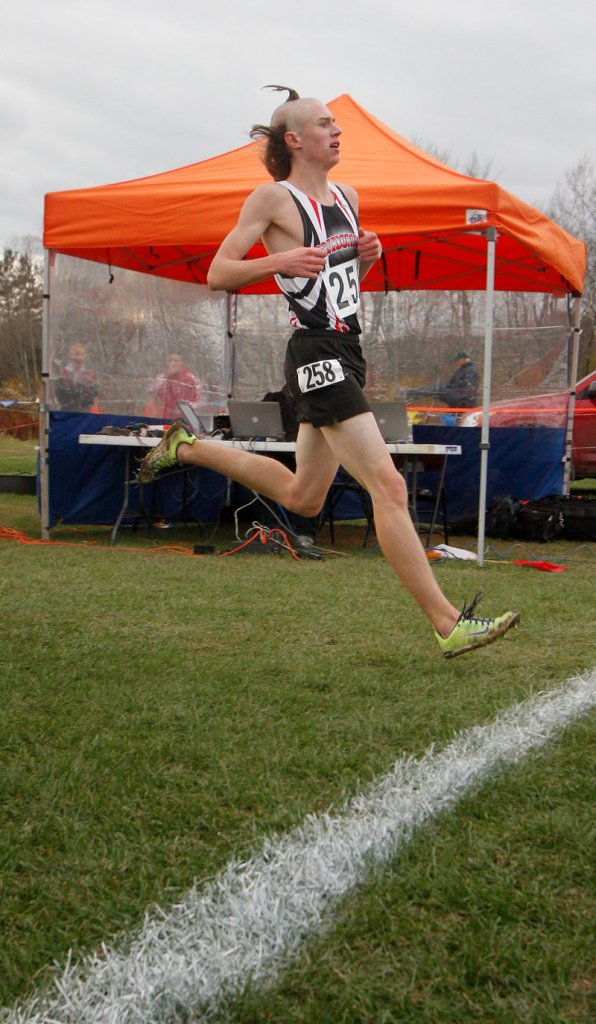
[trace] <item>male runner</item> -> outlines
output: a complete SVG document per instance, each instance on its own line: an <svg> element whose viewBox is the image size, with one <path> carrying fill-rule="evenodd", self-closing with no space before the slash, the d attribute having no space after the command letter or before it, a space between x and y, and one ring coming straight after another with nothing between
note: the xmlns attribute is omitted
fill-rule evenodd
<svg viewBox="0 0 596 1024"><path fill-rule="evenodd" d="M377 235L360 227L357 216L358 198L354 188L332 184L327 175L339 163L341 129L327 107L316 99L300 97L288 88L289 99L275 110L269 126L254 126L250 136L267 138L264 161L274 181L257 187L245 201L235 227L223 241L212 262L207 280L211 289L233 291L273 275L288 301L293 332L288 345L285 363L286 381L297 403L299 424L295 473L272 458L238 449L230 449L189 435L179 421L172 425L158 446L148 454L141 465L139 480L147 483L160 470L178 463L212 468L296 513L314 517L320 510L340 464L371 494L378 543L390 565L430 620L444 657L453 657L494 641L519 621L519 613L513 610L493 619L474 617L477 599L460 613L440 590L409 515L405 481L394 465L363 392L366 365L360 348L358 314L361 281L383 251ZM262 238L267 256L246 260L246 253Z"/></svg>

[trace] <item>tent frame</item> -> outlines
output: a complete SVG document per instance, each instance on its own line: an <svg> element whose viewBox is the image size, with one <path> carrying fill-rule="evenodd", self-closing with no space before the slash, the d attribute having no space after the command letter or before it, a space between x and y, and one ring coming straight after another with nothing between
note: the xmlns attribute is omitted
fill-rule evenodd
<svg viewBox="0 0 596 1024"><path fill-rule="evenodd" d="M477 544L477 560L480 567L484 565L486 500L488 475L488 458L490 446L489 438L490 428L490 409L492 374L495 274L497 233L495 228L491 227L486 230L487 244L486 291L485 308L484 349L482 400L483 411L480 446L481 463L480 468L478 523Z"/></svg>
<svg viewBox="0 0 596 1024"><path fill-rule="evenodd" d="M569 382L567 410L565 432L564 470L563 494L568 496L570 489L572 462L571 454L577 379L579 360L579 349L581 334L581 296L577 295L575 300L573 324L571 331Z"/></svg>
<svg viewBox="0 0 596 1024"><path fill-rule="evenodd" d="M52 253L44 248L44 284L42 302L42 380L39 412L39 496L42 539L48 540L50 535L49 530L49 406L50 375L49 354L50 302L50 288Z"/></svg>

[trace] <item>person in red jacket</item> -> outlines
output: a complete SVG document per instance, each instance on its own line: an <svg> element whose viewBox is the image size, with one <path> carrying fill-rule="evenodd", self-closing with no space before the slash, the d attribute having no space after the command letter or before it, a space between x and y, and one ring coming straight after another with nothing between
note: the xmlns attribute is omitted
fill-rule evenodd
<svg viewBox="0 0 596 1024"><path fill-rule="evenodd" d="M169 353L166 358L166 367L164 372L157 377L153 385L148 406L151 415L161 417L165 420L172 420L180 416L178 401L183 400L193 403L199 401L201 394L201 386L199 381L184 364L182 357L179 353Z"/></svg>

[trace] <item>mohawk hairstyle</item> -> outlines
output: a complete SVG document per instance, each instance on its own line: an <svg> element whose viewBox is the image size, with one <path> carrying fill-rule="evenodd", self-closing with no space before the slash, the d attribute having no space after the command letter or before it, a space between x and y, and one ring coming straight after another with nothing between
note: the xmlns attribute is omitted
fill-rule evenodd
<svg viewBox="0 0 596 1024"><path fill-rule="evenodd" d="M268 85L263 87L279 92L288 91L288 96L286 102L294 101L300 98L300 97L297 91L289 87L277 85Z"/></svg>
<svg viewBox="0 0 596 1024"><path fill-rule="evenodd" d="M288 125L283 121L275 127L257 124L253 125L249 133L250 138L254 140L261 139L266 139L266 144L263 156L263 162L268 172L275 181L285 180L291 172L291 157L285 142L284 137ZM298 92L290 87L278 85L263 86L277 92L287 91L288 95L286 103L300 99Z"/></svg>

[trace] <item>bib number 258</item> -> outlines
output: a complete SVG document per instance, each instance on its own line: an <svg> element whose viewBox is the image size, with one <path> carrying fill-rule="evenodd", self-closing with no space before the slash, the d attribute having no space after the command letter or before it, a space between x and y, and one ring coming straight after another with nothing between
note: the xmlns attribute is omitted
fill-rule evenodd
<svg viewBox="0 0 596 1024"><path fill-rule="evenodd" d="M329 359L306 364L297 369L298 384L302 393L307 393L336 383L345 379L343 369L338 359Z"/></svg>

